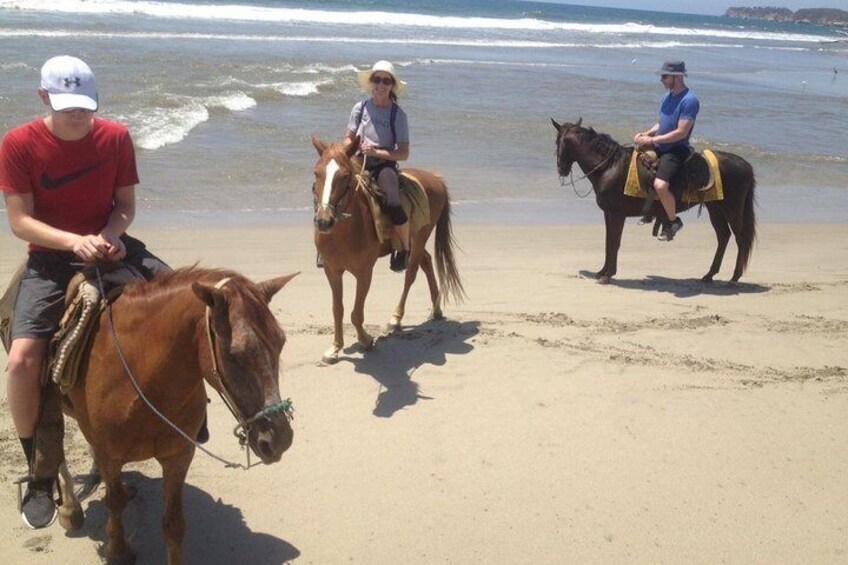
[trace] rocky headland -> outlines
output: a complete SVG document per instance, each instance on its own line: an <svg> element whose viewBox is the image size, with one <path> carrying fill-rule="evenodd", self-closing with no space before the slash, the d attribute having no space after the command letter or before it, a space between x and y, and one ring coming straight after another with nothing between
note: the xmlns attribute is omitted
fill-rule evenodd
<svg viewBox="0 0 848 565"><path fill-rule="evenodd" d="M800 9L794 12L786 8L776 7L731 7L724 13L725 17L744 19L754 19L778 22L809 24L833 27L848 31L848 11L826 8Z"/></svg>

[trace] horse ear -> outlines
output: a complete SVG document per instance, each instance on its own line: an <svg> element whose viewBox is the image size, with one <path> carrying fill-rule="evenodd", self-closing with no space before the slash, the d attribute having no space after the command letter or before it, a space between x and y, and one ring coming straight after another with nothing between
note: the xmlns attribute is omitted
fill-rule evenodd
<svg viewBox="0 0 848 565"><path fill-rule="evenodd" d="M582 115L575 124L575 127L580 128L582 124Z"/></svg>
<svg viewBox="0 0 848 565"><path fill-rule="evenodd" d="M356 154L359 149L361 141L361 137L358 135L353 138L353 139L346 149L346 154L350 157Z"/></svg>
<svg viewBox="0 0 848 565"><path fill-rule="evenodd" d="M311 138L313 146L315 147L317 151L319 156L322 156L327 147L327 144L318 139L314 133Z"/></svg>
<svg viewBox="0 0 848 565"><path fill-rule="evenodd" d="M556 122L552 117L551 120L551 121L553 125L558 132L561 132L562 126Z"/></svg>
<svg viewBox="0 0 848 565"><path fill-rule="evenodd" d="M288 275L261 282L257 285L261 294L265 297L266 303L270 303L271 300L276 293L292 279L301 273L296 271L295 273Z"/></svg>
<svg viewBox="0 0 848 565"><path fill-rule="evenodd" d="M221 305L224 301L222 290L204 284L199 282L194 282L192 285L193 292L209 307L215 309Z"/></svg>

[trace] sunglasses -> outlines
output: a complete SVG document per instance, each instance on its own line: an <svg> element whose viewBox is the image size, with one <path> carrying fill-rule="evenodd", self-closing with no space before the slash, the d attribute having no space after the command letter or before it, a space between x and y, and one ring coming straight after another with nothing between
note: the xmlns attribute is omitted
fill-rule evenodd
<svg viewBox="0 0 848 565"><path fill-rule="evenodd" d="M390 77L378 77L372 75L370 78L370 82L376 85L381 84L388 86L394 85L394 79Z"/></svg>
<svg viewBox="0 0 848 565"><path fill-rule="evenodd" d="M674 75L664 74L662 75L661 76L661 80L665 80L672 77Z"/></svg>

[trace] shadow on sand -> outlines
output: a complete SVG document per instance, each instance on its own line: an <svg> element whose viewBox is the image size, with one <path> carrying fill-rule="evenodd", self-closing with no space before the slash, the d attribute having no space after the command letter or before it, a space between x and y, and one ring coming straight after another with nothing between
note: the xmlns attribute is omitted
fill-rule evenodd
<svg viewBox="0 0 848 565"><path fill-rule="evenodd" d="M632 290L648 291L673 294L677 297L684 298L702 295L728 296L763 293L772 290L767 286L745 282L733 283L726 281L720 281L706 282L699 279L674 279L653 275L649 275L642 279L623 279L613 278L609 284L611 286ZM582 270L579 273L582 278L595 279L595 273L590 271Z"/></svg>
<svg viewBox="0 0 848 565"><path fill-rule="evenodd" d="M240 510L187 483L184 488L184 512L187 529L184 544L185 564L209 565L241 563L281 565L297 558L301 553L288 542L268 534L252 532L247 526ZM138 565L164 563L166 559L166 551L161 529L164 506L161 478L150 478L134 470L122 474L123 481L134 494L128 503L123 515L127 538L136 556ZM102 542L99 552L105 558L106 528L108 510L101 496L83 505L85 513L85 527L75 535Z"/></svg>
<svg viewBox="0 0 848 565"><path fill-rule="evenodd" d="M419 399L430 399L419 393L419 386L411 377L420 366L427 364L439 366L446 364L448 354L462 355L474 349L469 340L479 332L479 321L463 322L443 319L428 321L420 325L405 328L378 338L373 349L360 357L345 357L340 360L352 363L356 372L368 375L381 384L373 413L377 417L390 417L399 410L417 403ZM357 344L344 352L361 351Z"/></svg>

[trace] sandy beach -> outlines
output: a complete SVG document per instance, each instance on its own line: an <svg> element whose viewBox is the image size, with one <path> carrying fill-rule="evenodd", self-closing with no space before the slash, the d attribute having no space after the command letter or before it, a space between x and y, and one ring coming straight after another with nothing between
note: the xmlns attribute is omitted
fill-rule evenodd
<svg viewBox="0 0 848 565"><path fill-rule="evenodd" d="M294 445L279 464L234 471L198 452L190 470L185 494L187 563L411 564L845 563L848 559L848 366L848 225L761 224L752 260L740 286L701 283L715 248L708 221L689 214L686 229L669 245L649 238L649 228L627 223L615 284L602 287L584 275L603 263L603 224L526 226L465 225L455 220L459 267L469 300L445 306L446 320L429 322L426 284L421 276L412 291L402 332L381 338L372 352L361 352L349 325L343 359L333 367L315 365L331 341L330 292L322 271L316 270L310 225L215 230L139 229L132 231L171 264L234 268L255 280L302 270L302 274L276 296L271 306L289 339L282 353L281 390L295 402ZM95 564L105 535L106 512L102 487L82 502L88 520L82 532L69 536L56 524L43 531L26 530L15 510L16 490L11 481L24 471L19 446L4 399L0 408L0 555L5 564ZM149 462L126 467L125 480L139 491L124 514L140 564L162 563L160 469ZM366 322L379 334L398 298L403 282L380 261L366 308ZM243 457L231 433L234 421L216 394L210 407L211 450L229 459ZM0 235L0 285L5 286L25 247L6 231ZM71 423L66 440L72 472L88 470L84 439ZM737 250L731 244L720 279L728 279ZM353 278L347 278L347 314L352 304Z"/></svg>

